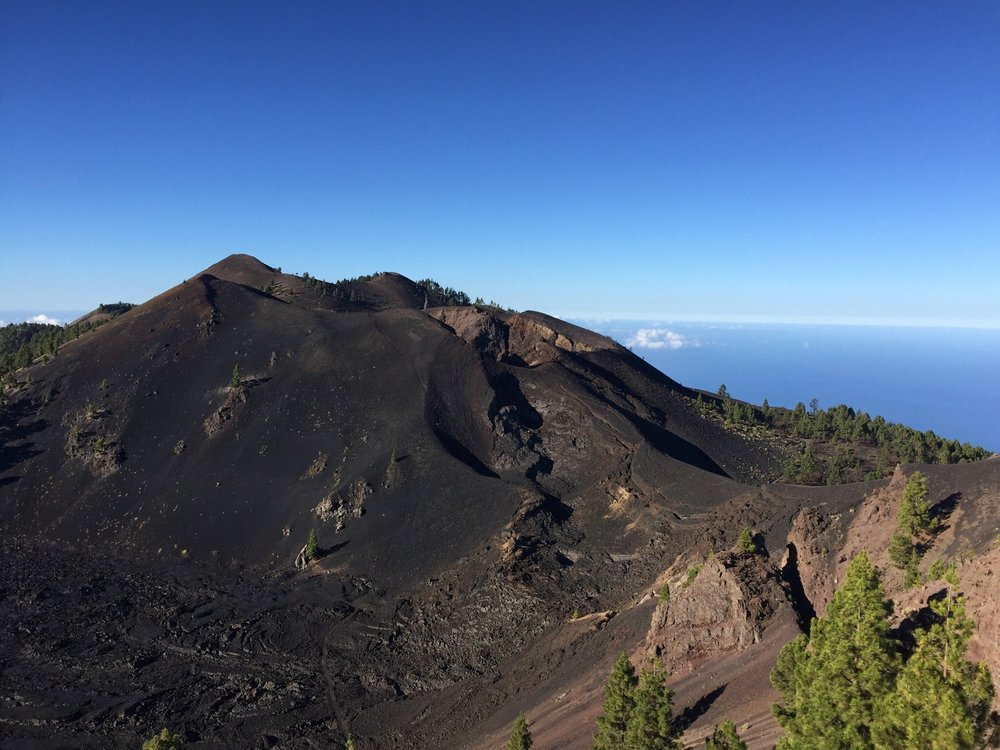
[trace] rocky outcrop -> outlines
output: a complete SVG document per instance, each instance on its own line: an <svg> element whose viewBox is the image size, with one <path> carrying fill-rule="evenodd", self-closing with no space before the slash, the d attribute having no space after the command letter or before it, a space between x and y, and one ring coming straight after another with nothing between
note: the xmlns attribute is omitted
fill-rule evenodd
<svg viewBox="0 0 1000 750"><path fill-rule="evenodd" d="M248 388L246 384L240 384L238 387L227 387L227 396L225 402L208 417L203 421L203 427L207 436L211 437L222 431L229 421L234 419L247 402L248 398Z"/></svg>
<svg viewBox="0 0 1000 750"><path fill-rule="evenodd" d="M68 457L80 460L95 476L103 478L115 473L125 461L125 451L123 445L114 437L110 435L104 421L109 416L109 412L92 409L89 405L85 412L77 415L70 421L65 448Z"/></svg>
<svg viewBox="0 0 1000 750"><path fill-rule="evenodd" d="M761 640L765 629L780 608L789 606L778 568L764 555L724 552L701 563L688 560L675 564L667 574L668 595L662 597L653 614L644 645L648 654L658 656L673 674L682 674L691 670L704 660L724 653L743 651Z"/></svg>
<svg viewBox="0 0 1000 750"><path fill-rule="evenodd" d="M373 492L372 486L362 479L358 479L351 483L343 494L336 491L325 496L313 510L322 522L335 521L335 532L339 532L345 528L349 518L360 518L364 512L364 504L366 500Z"/></svg>
<svg viewBox="0 0 1000 750"><path fill-rule="evenodd" d="M317 456L300 478L304 480L314 478L320 474L326 469L328 462L328 457L326 453L318 452Z"/></svg>
<svg viewBox="0 0 1000 750"><path fill-rule="evenodd" d="M441 321L461 337L484 353L500 361L531 367L556 360L560 352L591 352L600 349L613 349L619 346L610 339L541 313L528 312L519 314L481 307L445 307L428 311L429 315Z"/></svg>

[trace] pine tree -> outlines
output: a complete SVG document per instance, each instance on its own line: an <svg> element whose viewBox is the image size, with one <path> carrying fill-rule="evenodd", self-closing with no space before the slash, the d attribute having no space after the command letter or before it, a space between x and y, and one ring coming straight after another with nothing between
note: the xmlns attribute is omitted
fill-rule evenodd
<svg viewBox="0 0 1000 750"><path fill-rule="evenodd" d="M890 638L888 618L892 604L885 599L879 575L862 551L850 562L842 588L834 595L824 619L813 619L807 648L800 638L786 646L772 675L772 681L783 693L785 706L776 708L775 714L786 733L777 746L783 750L845 750L872 746L870 732L878 702L891 689L899 667L896 643Z"/></svg>
<svg viewBox="0 0 1000 750"><path fill-rule="evenodd" d="M734 723L727 720L715 726L713 733L706 740L706 746L705 750L748 750L747 744L740 739Z"/></svg>
<svg viewBox="0 0 1000 750"><path fill-rule="evenodd" d="M813 480L817 471L817 464L811 446L807 445L802 455L798 475L798 481L805 483Z"/></svg>
<svg viewBox="0 0 1000 750"><path fill-rule="evenodd" d="M658 596L658 600L665 603L670 601L670 590L668 582L664 582L659 591Z"/></svg>
<svg viewBox="0 0 1000 750"><path fill-rule="evenodd" d="M898 516L899 524L899 531L917 537L934 531L937 525L935 519L931 517L927 500L927 479L921 472L916 471L909 477L904 493Z"/></svg>
<svg viewBox="0 0 1000 750"><path fill-rule="evenodd" d="M920 582L919 564L920 552L915 540L936 530L938 525L936 520L930 515L929 506L926 500L927 490L926 477L919 472L914 472L908 480L898 514L898 528L891 541L889 549L889 556L895 566L903 570L905 574L905 586L909 588Z"/></svg>
<svg viewBox="0 0 1000 750"><path fill-rule="evenodd" d="M306 561L310 561L317 558L319 548L318 543L318 536L316 531L314 528L310 530L307 540L305 552Z"/></svg>
<svg viewBox="0 0 1000 750"><path fill-rule="evenodd" d="M681 746L677 740L680 734L673 722L672 709L672 692L664 685L667 675L665 671L658 663L654 662L642 669L634 693L634 703L625 732L624 750L679 750Z"/></svg>
<svg viewBox="0 0 1000 750"><path fill-rule="evenodd" d="M508 744L508 750L530 750L533 741L525 715L521 712L514 721L512 732Z"/></svg>
<svg viewBox="0 0 1000 750"><path fill-rule="evenodd" d="M920 578L919 567L919 553L909 534L899 530L892 537L888 550L889 557L895 566L904 571L905 575L904 585L909 588L917 584Z"/></svg>
<svg viewBox="0 0 1000 750"><path fill-rule="evenodd" d="M979 746L987 727L987 719L994 692L990 674L985 664L973 665L965 660L965 653L975 623L966 616L964 598L949 591L944 598L929 603L936 620L928 629L915 632L916 648L898 677L895 688L882 702L878 721L873 728L875 750L893 750L900 747L936 750L969 750Z"/></svg>
<svg viewBox="0 0 1000 750"><path fill-rule="evenodd" d="M605 688L605 696L603 706L603 714L597 718L597 731L595 735L594 750L620 750L624 747L626 731L635 701L635 693L637 681L634 669L626 653L622 652L613 667Z"/></svg>
<svg viewBox="0 0 1000 750"><path fill-rule="evenodd" d="M784 706L774 704L772 709L780 724L784 727L786 721L791 722L795 717L799 690L808 688L802 682L807 673L808 639L806 635L800 634L782 648L770 675L771 682L782 695L784 699Z"/></svg>
<svg viewBox="0 0 1000 750"><path fill-rule="evenodd" d="M741 531L738 540L738 546L741 552L748 554L754 554L758 552L757 544L754 539L753 533L750 528L744 527Z"/></svg>
<svg viewBox="0 0 1000 750"><path fill-rule="evenodd" d="M232 390L240 387L241 383L241 377L240 370L238 362L233 369L229 386Z"/></svg>

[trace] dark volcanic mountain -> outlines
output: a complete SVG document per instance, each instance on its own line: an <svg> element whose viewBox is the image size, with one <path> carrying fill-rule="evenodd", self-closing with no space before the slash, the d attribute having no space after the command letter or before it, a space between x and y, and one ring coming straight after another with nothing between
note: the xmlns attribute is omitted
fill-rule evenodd
<svg viewBox="0 0 1000 750"><path fill-rule="evenodd" d="M4 747L133 747L162 726L172 727L193 747L340 747L349 731L366 748L496 747L519 710L533 718L537 747L587 747L609 663L620 650L660 652L674 670L678 705L694 738L720 717L749 722L758 747L774 739L767 674L776 653L814 609L823 610L847 549L879 549L875 541L894 521L901 480L815 489L773 483L785 458L770 441L731 430L703 413L691 392L607 338L539 313L512 313L485 306L445 306L441 289L390 273L334 284L288 274L237 254L63 347L54 358L21 371L6 397L0 463L1 738ZM949 528L936 542L941 554L965 559L981 591L968 593L983 634L996 626L996 585L985 573L994 561L1000 464L990 461L925 469ZM729 551L743 525L759 531L769 553L749 560ZM299 571L295 562L312 528L318 533L320 558ZM649 593L676 580L670 609ZM980 647L996 668L995 638ZM679 583L695 565L703 565L690 587Z"/></svg>

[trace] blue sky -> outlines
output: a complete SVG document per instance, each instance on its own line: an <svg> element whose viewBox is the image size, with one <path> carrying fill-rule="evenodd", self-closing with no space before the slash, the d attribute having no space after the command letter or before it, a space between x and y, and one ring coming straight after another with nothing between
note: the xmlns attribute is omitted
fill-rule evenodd
<svg viewBox="0 0 1000 750"><path fill-rule="evenodd" d="M291 271L333 279L384 269L425 277L510 305L579 318L869 321L1000 326L1000 3L764 2L549 3L543 2L57 2L5 0L0 21L0 310L85 310L111 300L142 301L232 252L248 252Z"/></svg>

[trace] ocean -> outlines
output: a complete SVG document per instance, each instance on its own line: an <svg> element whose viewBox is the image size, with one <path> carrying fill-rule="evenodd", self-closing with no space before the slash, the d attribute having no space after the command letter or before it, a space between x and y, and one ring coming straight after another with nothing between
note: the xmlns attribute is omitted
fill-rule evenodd
<svg viewBox="0 0 1000 750"><path fill-rule="evenodd" d="M842 403L905 425L1000 452L1000 329L671 322L608 320L575 322L616 339L670 377L690 387L714 391L723 383L732 397L758 404L766 398L771 405L792 407L800 401L808 405L814 397L823 409Z"/></svg>

